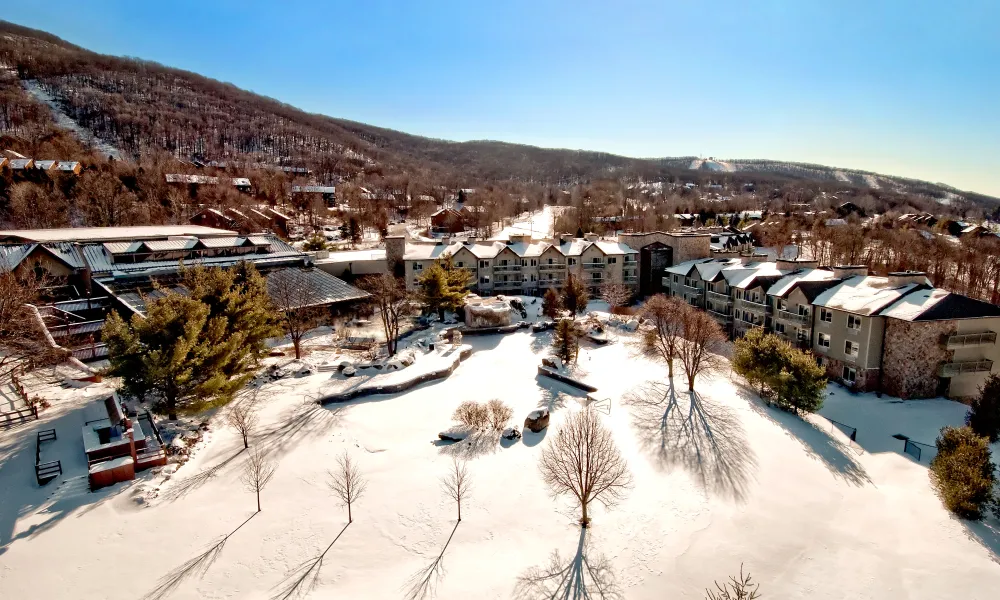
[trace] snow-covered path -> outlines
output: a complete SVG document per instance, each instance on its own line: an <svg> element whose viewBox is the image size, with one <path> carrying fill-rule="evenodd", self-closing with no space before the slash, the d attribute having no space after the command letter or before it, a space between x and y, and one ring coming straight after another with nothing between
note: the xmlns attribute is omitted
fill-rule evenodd
<svg viewBox="0 0 1000 600"><path fill-rule="evenodd" d="M57 125L72 132L85 143L91 145L101 154L112 157L116 160L122 160L122 153L114 146L98 138L89 130L85 128L64 112L55 99L35 80L23 80L24 89L37 100L48 106L52 113Z"/></svg>
<svg viewBox="0 0 1000 600"><path fill-rule="evenodd" d="M527 213L508 226L503 228L498 234L493 237L496 239L508 239L511 234L531 234L535 239L546 238L551 238L553 234L554 218L554 214L553 207L546 205L539 211L532 213Z"/></svg>
<svg viewBox="0 0 1000 600"><path fill-rule="evenodd" d="M324 409L312 401L328 374L268 383L262 394L261 426L255 441L278 459L277 475L263 494L263 512L254 515L254 499L238 483L245 456L234 432L217 424L195 456L150 501L136 503L140 481L51 506L19 492L3 492L0 518L0 589L4 598L61 598L71 589L76 598L270 598L311 591L314 597L361 598L480 598L541 597L549 574L573 571L584 555L603 582L629 599L702 598L703 588L746 565L768 598L992 599L1000 586L999 541L950 517L930 489L926 467L899 453L883 435L899 426L919 440L943 425L960 423L965 407L946 401L898 404L832 389L828 416L859 427L859 449L817 415L808 422L765 407L724 373L700 381L693 405L679 376L674 394L663 383L665 370L638 357L624 342L583 350L578 363L583 379L599 388L594 397L611 400L606 418L633 470L636 486L615 510L595 509L593 526L582 544L574 506L549 496L536 468L539 453L569 411L581 410L581 394L536 376L536 365L548 351L548 334L519 333L464 339L477 350L448 379L396 396L378 396ZM451 413L460 401L499 398L513 406L517 424L539 404L552 408L550 429L505 447L492 438L478 438L471 444L439 445L435 435L451 423ZM346 448L358 461L370 483L349 524L327 487L327 471ZM459 523L438 482L454 456L468 459L475 486ZM35 488L30 467L11 463L10 445L35 435L28 429L0 434L0 491ZM977 531L993 549L976 541Z"/></svg>

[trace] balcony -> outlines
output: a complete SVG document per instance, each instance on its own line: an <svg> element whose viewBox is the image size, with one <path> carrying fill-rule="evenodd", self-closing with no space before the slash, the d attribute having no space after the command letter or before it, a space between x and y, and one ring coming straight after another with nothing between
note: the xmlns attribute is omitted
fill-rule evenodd
<svg viewBox="0 0 1000 600"><path fill-rule="evenodd" d="M524 282L520 280L510 280L506 281L494 281L494 289L506 289L521 288Z"/></svg>
<svg viewBox="0 0 1000 600"><path fill-rule="evenodd" d="M809 315L803 315L783 310L777 310L775 313L775 318L787 322L808 325L810 319Z"/></svg>
<svg viewBox="0 0 1000 600"><path fill-rule="evenodd" d="M603 262L592 261L590 262L582 262L583 269L588 270L599 270L603 269L607 264Z"/></svg>
<svg viewBox="0 0 1000 600"><path fill-rule="evenodd" d="M494 265L493 270L494 273L520 273L522 269L522 266L518 264L509 264L505 265Z"/></svg>
<svg viewBox="0 0 1000 600"><path fill-rule="evenodd" d="M737 300L737 305L742 307L749 311L761 314L767 312L768 308L766 304L755 302L749 300L743 299Z"/></svg>
<svg viewBox="0 0 1000 600"><path fill-rule="evenodd" d="M625 276L623 279L623 283L627 285L634 285L638 283L638 277L636 276Z"/></svg>
<svg viewBox="0 0 1000 600"><path fill-rule="evenodd" d="M985 332L962 334L955 334L947 337L945 343L947 349L951 349L972 347L988 345L995 345L997 338L997 333L990 331Z"/></svg>
<svg viewBox="0 0 1000 600"><path fill-rule="evenodd" d="M942 364L939 371L939 375L946 378L958 376L963 374L981 372L991 372L994 361L985 360L964 361Z"/></svg>
<svg viewBox="0 0 1000 600"><path fill-rule="evenodd" d="M715 311L707 308L707 312L713 317L720 322L725 325L731 323L733 319L733 315Z"/></svg>
<svg viewBox="0 0 1000 600"><path fill-rule="evenodd" d="M711 290L707 290L707 295L708 299L727 304L727 305L732 303L732 299L730 295L717 292Z"/></svg>
<svg viewBox="0 0 1000 600"><path fill-rule="evenodd" d="M561 271L567 268L567 263L543 263L538 266L539 271Z"/></svg>
<svg viewBox="0 0 1000 600"><path fill-rule="evenodd" d="M561 287L565 284L563 279L554 279L552 280L540 280L537 282L539 287L545 288L556 287Z"/></svg>
<svg viewBox="0 0 1000 600"><path fill-rule="evenodd" d="M705 292L704 288L699 287L694 285L689 285L685 283L682 287L683 287L686 293L694 293L700 295Z"/></svg>

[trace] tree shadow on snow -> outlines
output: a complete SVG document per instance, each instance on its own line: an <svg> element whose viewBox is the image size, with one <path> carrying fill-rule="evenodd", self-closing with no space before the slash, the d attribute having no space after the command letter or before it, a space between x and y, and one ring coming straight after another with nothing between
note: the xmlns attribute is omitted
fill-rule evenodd
<svg viewBox="0 0 1000 600"><path fill-rule="evenodd" d="M810 455L818 460L835 476L853 485L863 486L872 482L865 469L857 460L852 450L841 442L811 422L789 412L767 405L756 393L740 383L735 383L734 387L742 398L746 399L753 410L770 421L778 425L789 435L799 440Z"/></svg>
<svg viewBox="0 0 1000 600"><path fill-rule="evenodd" d="M966 529L968 537L982 546L989 552L993 561L1000 564L1000 521L995 518L988 518L981 521L976 521L960 520Z"/></svg>
<svg viewBox="0 0 1000 600"><path fill-rule="evenodd" d="M434 597L437 586L445 574L443 559L445 552L455 533L460 522L456 522L454 527L439 555L429 564L412 575L406 585L406 600L423 600Z"/></svg>
<svg viewBox="0 0 1000 600"><path fill-rule="evenodd" d="M219 472L244 452L242 445L237 452L219 463L192 476L182 479L176 476L172 478L173 484L160 496L166 501L174 501L181 498L205 484L219 473Z"/></svg>
<svg viewBox="0 0 1000 600"><path fill-rule="evenodd" d="M469 460L494 453L498 450L501 439L501 432L491 431L477 431L470 434L462 440L457 442L450 442L442 440L437 440L433 443L438 446L442 454L463 460Z"/></svg>
<svg viewBox="0 0 1000 600"><path fill-rule="evenodd" d="M611 600L619 599L624 597L611 564L604 556L591 552L586 528L581 528L579 541L575 553L567 558L562 557L557 550L552 552L549 564L543 567L532 567L518 578L513 597L519 600L552 600L556 599L577 600L596 598Z"/></svg>
<svg viewBox="0 0 1000 600"><path fill-rule="evenodd" d="M631 407L633 423L641 445L662 468L682 467L698 479L707 492L721 495L739 501L745 500L747 491L757 466L755 454L747 442L746 435L738 418L729 408L712 402L698 393L690 391L678 394L672 382L664 383L649 381L635 388L623 397L623 402Z"/></svg>
<svg viewBox="0 0 1000 600"><path fill-rule="evenodd" d="M317 402L309 400L304 401L288 409L276 423L258 431L254 437L256 443L266 452L274 456L280 455L305 440L325 435L329 430L336 426L341 417L342 405L327 407L321 406Z"/></svg>
<svg viewBox="0 0 1000 600"><path fill-rule="evenodd" d="M202 578L221 553L228 539L259 513L255 512L231 532L207 548L205 551L172 570L159 580L157 586L143 597L144 600L161 600L173 592L186 580L195 575Z"/></svg>
<svg viewBox="0 0 1000 600"><path fill-rule="evenodd" d="M292 571L278 587L277 593L273 596L271 600L287 600L298 597L304 597L316 587L323 560L325 556L350 525L348 522L326 548L316 557L305 561Z"/></svg>

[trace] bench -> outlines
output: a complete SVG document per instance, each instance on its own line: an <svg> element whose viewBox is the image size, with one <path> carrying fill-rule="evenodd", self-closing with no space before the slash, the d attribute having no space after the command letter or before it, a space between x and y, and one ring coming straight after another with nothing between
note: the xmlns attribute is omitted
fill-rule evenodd
<svg viewBox="0 0 1000 600"><path fill-rule="evenodd" d="M39 444L45 441L53 441L57 439L57 437L55 429L48 429L37 432L37 443Z"/></svg>

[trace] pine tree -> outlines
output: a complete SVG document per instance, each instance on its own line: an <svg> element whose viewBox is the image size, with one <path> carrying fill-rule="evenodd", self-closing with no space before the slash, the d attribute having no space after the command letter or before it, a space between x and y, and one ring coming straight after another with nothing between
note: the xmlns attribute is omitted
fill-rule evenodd
<svg viewBox="0 0 1000 600"><path fill-rule="evenodd" d="M558 292L553 287L549 287L546 291L543 297L542 310L542 314L554 320L558 315L561 308L561 303Z"/></svg>
<svg viewBox="0 0 1000 600"><path fill-rule="evenodd" d="M814 412L821 408L826 384L825 372L808 353L786 344L782 368L776 379L774 386L779 405L789 407L796 411Z"/></svg>
<svg viewBox="0 0 1000 600"><path fill-rule="evenodd" d="M989 376L980 391L980 395L972 401L969 413L966 418L966 423L979 435L987 437L991 443L996 442L1000 436L1000 377L994 374Z"/></svg>
<svg viewBox="0 0 1000 600"><path fill-rule="evenodd" d="M456 311L463 305L467 292L469 273L464 269L454 267L451 256L447 256L440 264L434 263L417 278L418 294L420 299L429 311L438 313L440 320L444 319L445 311Z"/></svg>
<svg viewBox="0 0 1000 600"><path fill-rule="evenodd" d="M765 388L775 383L785 363L785 352L788 344L774 334L768 334L758 327L750 330L742 337L735 341L732 360L732 366L735 371L746 379L763 396L767 395Z"/></svg>
<svg viewBox="0 0 1000 600"><path fill-rule="evenodd" d="M556 325L554 332L553 341L552 345L555 353L565 364L575 361L577 357L579 348L579 338L580 334L575 323L569 319L562 319Z"/></svg>
<svg viewBox="0 0 1000 600"><path fill-rule="evenodd" d="M562 303L564 308L570 311L575 320L576 315L585 312L589 299L589 295L586 286L576 277L570 274L564 287L562 295Z"/></svg>
<svg viewBox="0 0 1000 600"><path fill-rule="evenodd" d="M938 453L932 461L930 467L933 481L946 507L960 517L970 519L980 519L986 509L995 503L993 489L996 479L987 438L976 434L970 427L944 427L936 443Z"/></svg>

